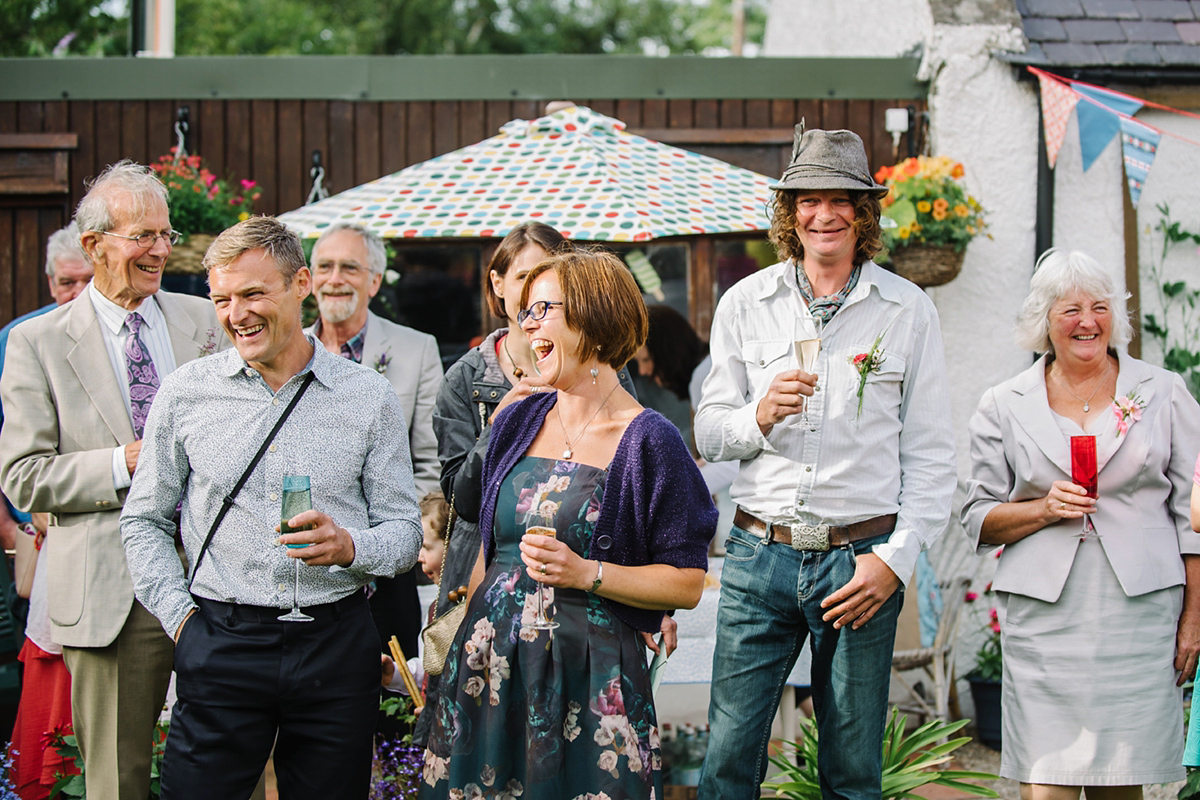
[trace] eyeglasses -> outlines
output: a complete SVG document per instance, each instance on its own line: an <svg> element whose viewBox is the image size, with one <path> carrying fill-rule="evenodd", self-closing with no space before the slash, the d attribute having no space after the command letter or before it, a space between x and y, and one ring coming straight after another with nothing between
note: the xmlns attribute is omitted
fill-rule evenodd
<svg viewBox="0 0 1200 800"><path fill-rule="evenodd" d="M528 319L532 319L536 321L541 321L546 315L551 307L565 305L560 301L538 301L531 305L530 308L519 311L517 315L517 320L518 324L522 324Z"/></svg>
<svg viewBox="0 0 1200 800"><path fill-rule="evenodd" d="M160 237L166 239L170 245L174 245L178 243L184 234L175 230L171 230L165 233L161 233L147 232L134 236L119 234L107 231L93 231L100 234L113 236L137 242L138 246L144 249L149 249L154 246Z"/></svg>

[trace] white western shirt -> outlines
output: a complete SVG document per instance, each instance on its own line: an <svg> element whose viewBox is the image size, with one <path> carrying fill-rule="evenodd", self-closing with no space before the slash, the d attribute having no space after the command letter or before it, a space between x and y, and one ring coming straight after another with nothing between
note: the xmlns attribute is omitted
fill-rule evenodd
<svg viewBox="0 0 1200 800"><path fill-rule="evenodd" d="M898 513L897 525L888 542L873 550L907 585L921 550L927 548L946 528L956 483L955 450L940 329L935 307L921 289L870 262L864 262L858 284L821 333L822 347L817 361L818 389L808 403L808 424L802 427L799 414L784 419L765 437L756 423L756 409L776 374L799 368L793 350L798 318L807 337L817 337L816 325L800 295L792 262L771 266L738 282L719 301L709 343L714 366L705 382L693 429L700 454L709 461L741 460L741 470L731 489L731 499L753 515L773 523L845 525L887 514ZM859 414L860 371L851 363L855 355L868 352L882 332L880 369L867 375Z"/></svg>

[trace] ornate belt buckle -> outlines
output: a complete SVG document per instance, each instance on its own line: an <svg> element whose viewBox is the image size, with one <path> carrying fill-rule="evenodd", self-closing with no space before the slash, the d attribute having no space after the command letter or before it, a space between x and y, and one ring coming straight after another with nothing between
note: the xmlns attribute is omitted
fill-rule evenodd
<svg viewBox="0 0 1200 800"><path fill-rule="evenodd" d="M829 525L824 524L818 525L807 525L801 524L792 526L791 530L792 534L791 545L793 549L801 551L815 551L824 552L830 549Z"/></svg>

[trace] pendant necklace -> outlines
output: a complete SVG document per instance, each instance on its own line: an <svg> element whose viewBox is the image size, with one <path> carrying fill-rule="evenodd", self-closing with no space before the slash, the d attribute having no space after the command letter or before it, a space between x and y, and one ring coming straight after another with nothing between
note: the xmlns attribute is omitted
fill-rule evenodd
<svg viewBox="0 0 1200 800"><path fill-rule="evenodd" d="M573 456L573 445L577 443L600 412L606 405L611 396L621 384L618 382L609 393L604 400L573 441L568 435L560 413L556 414L564 435L564 440L567 445L562 456L564 460L571 460Z"/></svg>
<svg viewBox="0 0 1200 800"><path fill-rule="evenodd" d="M507 344L507 340L510 335L506 333L501 341L503 348L511 363L513 368L512 372L514 376L518 381L523 378L524 372L516 363L509 350Z"/></svg>
<svg viewBox="0 0 1200 800"><path fill-rule="evenodd" d="M1090 411L1090 402L1106 380L1108 375L1111 370L1111 362L1093 391L1086 400L1071 390L1062 376L1056 373L1056 376L1061 386L1079 401L1083 402L1083 411L1086 413Z"/></svg>

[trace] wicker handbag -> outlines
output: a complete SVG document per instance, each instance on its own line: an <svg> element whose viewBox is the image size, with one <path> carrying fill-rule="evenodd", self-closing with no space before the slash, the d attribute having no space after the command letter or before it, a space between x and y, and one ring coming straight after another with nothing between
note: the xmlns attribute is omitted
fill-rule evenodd
<svg viewBox="0 0 1200 800"><path fill-rule="evenodd" d="M466 594L465 587L460 587L446 595L453 604L446 612L432 621L422 630L421 635L424 646L422 661L426 673L433 675L440 675L444 668L451 645L466 613ZM446 554L449 548L455 518L454 499L452 494L443 552L442 567L444 571ZM441 573L439 572L438 586L440 595Z"/></svg>

